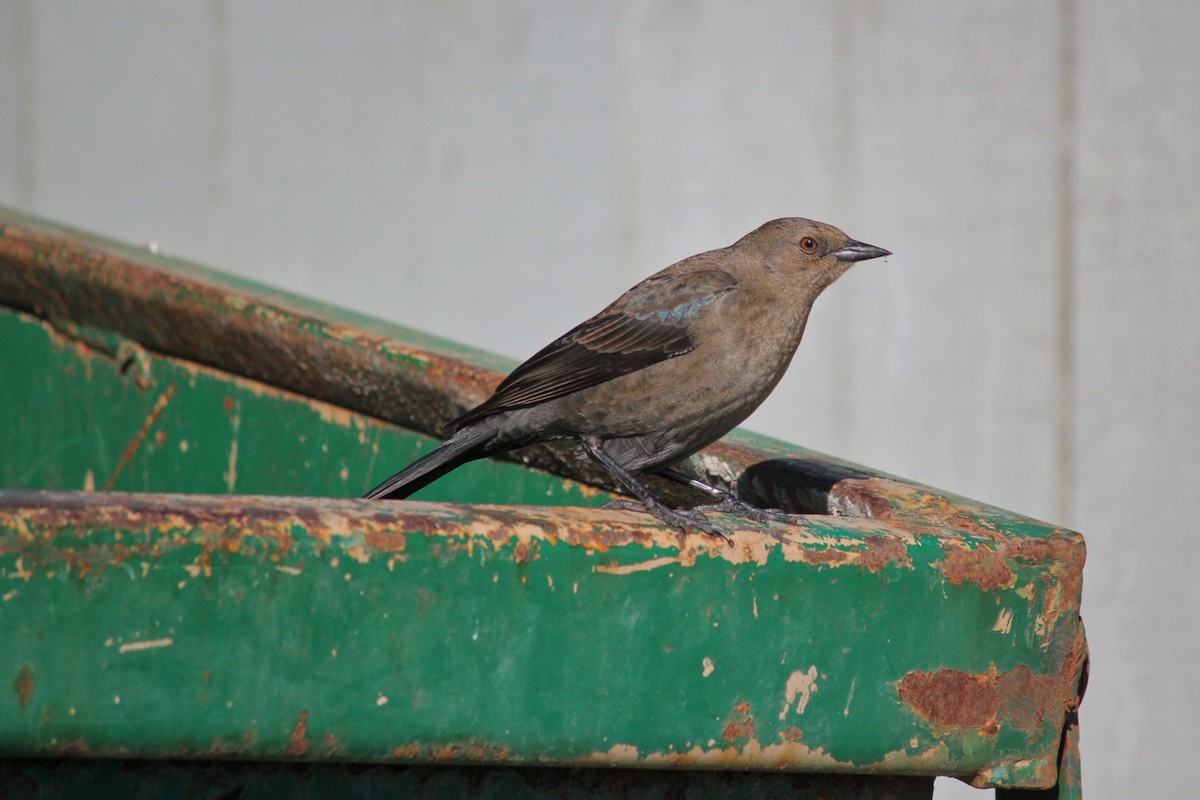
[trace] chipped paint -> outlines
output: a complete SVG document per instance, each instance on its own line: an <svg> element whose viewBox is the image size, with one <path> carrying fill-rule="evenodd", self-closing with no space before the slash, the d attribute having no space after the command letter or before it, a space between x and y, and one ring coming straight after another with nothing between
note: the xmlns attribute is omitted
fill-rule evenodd
<svg viewBox="0 0 1200 800"><path fill-rule="evenodd" d="M15 568L10 577L14 579L24 580L25 582L29 582L32 578L34 574L32 571L25 568L23 557L18 557L15 561L14 566Z"/></svg>
<svg viewBox="0 0 1200 800"><path fill-rule="evenodd" d="M613 575L624 575L652 570L667 566L678 565L680 561L674 557L662 557L628 564L598 564L593 568L596 572Z"/></svg>
<svg viewBox="0 0 1200 800"><path fill-rule="evenodd" d="M164 648L172 646L175 641L171 638L167 637L153 640L144 640L124 643L119 646L118 651L122 654Z"/></svg>
<svg viewBox="0 0 1200 800"><path fill-rule="evenodd" d="M779 715L780 721L784 720L794 704L794 710L797 715L802 715L807 707L813 693L819 690L816 681L818 673L814 664L805 671L796 670L791 673L786 684L783 709Z"/></svg>
<svg viewBox="0 0 1200 800"><path fill-rule="evenodd" d="M230 421L231 431L227 471L223 475L227 491L231 494L235 492L237 480L237 466L239 445L238 440L238 435L241 420L240 407L227 396L226 401L226 408L230 415Z"/></svg>
<svg viewBox="0 0 1200 800"><path fill-rule="evenodd" d="M628 744L615 744L606 751L595 754L577 763L639 767L708 769L719 768L748 768L761 769L800 768L813 771L846 772L854 773L862 771L862 767L851 762L844 762L832 757L821 747L811 748L796 739L763 746L757 739L750 739L741 745L731 744L725 747L702 747L698 744L682 752L650 752L642 755L635 746Z"/></svg>
<svg viewBox="0 0 1200 800"><path fill-rule="evenodd" d="M361 424L362 417L347 409L326 403L313 403L312 407L322 422L343 428L351 429Z"/></svg>
<svg viewBox="0 0 1200 800"><path fill-rule="evenodd" d="M702 676L706 678L710 676L714 672L715 668L714 662L711 658L706 656L702 660Z"/></svg>

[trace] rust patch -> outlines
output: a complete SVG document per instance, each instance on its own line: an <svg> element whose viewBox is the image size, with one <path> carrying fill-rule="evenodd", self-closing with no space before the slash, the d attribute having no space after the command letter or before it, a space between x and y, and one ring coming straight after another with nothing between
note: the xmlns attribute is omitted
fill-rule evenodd
<svg viewBox="0 0 1200 800"><path fill-rule="evenodd" d="M392 530L382 530L373 527L365 532L364 539L369 548L379 552L403 552L407 546L407 537L402 533Z"/></svg>
<svg viewBox="0 0 1200 800"><path fill-rule="evenodd" d="M919 671L907 674L900 683L898 689L900 697L921 716L939 728L976 728L987 735L995 735L998 730L997 721L1003 696L1012 684L1029 685L1031 673L1028 667L1022 666L1011 672L977 675L956 670L942 669L932 673Z"/></svg>
<svg viewBox="0 0 1200 800"><path fill-rule="evenodd" d="M815 565L838 565L845 561L849 558L849 554L845 551L831 547L827 547L823 549L806 548L804 550L804 562Z"/></svg>
<svg viewBox="0 0 1200 800"><path fill-rule="evenodd" d="M207 755L221 757L237 756L245 754L245 749L240 741L227 741L223 736L217 736L213 740L203 752Z"/></svg>
<svg viewBox="0 0 1200 800"><path fill-rule="evenodd" d="M966 582L976 582L984 591L1011 587L1016 582L1016 574L1010 569L1003 554L984 545L980 545L973 548L956 544L945 546L945 557L939 563L939 570L952 584L961 585Z"/></svg>
<svg viewBox="0 0 1200 800"><path fill-rule="evenodd" d="M519 564L525 564L530 562L537 557L537 548L536 544L528 541L521 540L516 543L513 553L513 560Z"/></svg>
<svg viewBox="0 0 1200 800"><path fill-rule="evenodd" d="M396 746L391 749L391 758L400 761L419 763L440 762L467 764L519 764L522 760L514 755L507 747L473 742L452 743L432 746L416 742ZM323 746L337 748L341 746L331 734L326 734L323 740Z"/></svg>
<svg viewBox="0 0 1200 800"><path fill-rule="evenodd" d="M29 665L24 665L13 682L14 688L17 695L19 706L23 708L27 706L31 700L34 691L36 687L36 682L33 670Z"/></svg>
<svg viewBox="0 0 1200 800"><path fill-rule="evenodd" d="M1048 564L1048 577L1053 578L1046 590L1042 614L1048 635L1054 631L1062 618L1071 619L1079 615L1081 599L1083 570L1086 559L1086 547L1082 536L1074 532L1064 531L1049 539L1011 538L1005 542L1004 549L1014 560L1037 564Z"/></svg>
<svg viewBox="0 0 1200 800"><path fill-rule="evenodd" d="M1046 723L1062 726L1068 713L1079 707L1076 689L1086 656L1086 646L1081 630L1056 675L1037 675L1027 666L1021 665L1009 671L999 672L994 667L986 673L977 674L943 668L934 672L916 671L908 673L897 685L898 695L912 710L939 731L976 730L986 736L995 736L1003 725L1024 732L1031 743L1040 736Z"/></svg>
<svg viewBox="0 0 1200 800"><path fill-rule="evenodd" d="M795 725L784 728L780 733L781 739L785 742L793 742L800 741L803 737L803 730Z"/></svg>
<svg viewBox="0 0 1200 800"><path fill-rule="evenodd" d="M415 760L421 755L421 746L416 742L411 744L397 747L392 750L392 756L397 759L402 760Z"/></svg>
<svg viewBox="0 0 1200 800"><path fill-rule="evenodd" d="M306 709L299 712L299 719L290 737L289 743L286 749L287 754L293 756L299 756L303 755L307 752L309 745L307 738L307 727L308 713Z"/></svg>
<svg viewBox="0 0 1200 800"><path fill-rule="evenodd" d="M734 706L729 719L723 727L722 737L726 741L732 742L741 739L753 739L756 734L756 725L752 715L752 708L750 702L739 702Z"/></svg>
<svg viewBox="0 0 1200 800"><path fill-rule="evenodd" d="M730 721L724 726L722 736L727 741L732 742L738 739L746 739L754 737L756 733L756 726L753 718L741 721Z"/></svg>
<svg viewBox="0 0 1200 800"><path fill-rule="evenodd" d="M506 747L472 743L464 743L431 748L426 751L433 760L439 762L484 763L501 763L510 762L514 760Z"/></svg>
<svg viewBox="0 0 1200 800"><path fill-rule="evenodd" d="M894 480L874 478L869 481L878 492L894 499L895 515L928 525L930 524L987 538L994 538L1002 533L982 512L982 507L968 511L962 503L953 502L946 496Z"/></svg>
<svg viewBox="0 0 1200 800"><path fill-rule="evenodd" d="M874 535L865 537L865 548L857 561L869 572L876 573L888 565L894 563L901 566L912 568L912 561L905 543L895 538Z"/></svg>

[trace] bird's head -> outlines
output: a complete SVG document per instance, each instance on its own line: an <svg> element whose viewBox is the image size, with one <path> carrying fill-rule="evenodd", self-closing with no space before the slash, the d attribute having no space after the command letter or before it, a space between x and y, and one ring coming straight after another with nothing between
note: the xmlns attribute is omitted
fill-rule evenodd
<svg viewBox="0 0 1200 800"><path fill-rule="evenodd" d="M827 224L803 218L781 218L766 223L739 240L734 246L763 268L769 281L773 282L781 278L790 282L799 280L813 289L812 297L831 284L856 262L891 255L890 251L852 239L839 229Z"/></svg>

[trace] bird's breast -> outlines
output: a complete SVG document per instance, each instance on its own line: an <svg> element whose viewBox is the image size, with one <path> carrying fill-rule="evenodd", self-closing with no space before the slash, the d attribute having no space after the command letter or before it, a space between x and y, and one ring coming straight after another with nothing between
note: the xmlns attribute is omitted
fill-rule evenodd
<svg viewBox="0 0 1200 800"><path fill-rule="evenodd" d="M667 430L695 430L698 436L708 436L713 429L721 428L709 441L716 439L745 419L770 393L786 369L802 334L803 320L773 320L764 315L726 313L699 321L690 332L695 345L693 350L564 398L564 409L580 432L604 436L635 436Z"/></svg>

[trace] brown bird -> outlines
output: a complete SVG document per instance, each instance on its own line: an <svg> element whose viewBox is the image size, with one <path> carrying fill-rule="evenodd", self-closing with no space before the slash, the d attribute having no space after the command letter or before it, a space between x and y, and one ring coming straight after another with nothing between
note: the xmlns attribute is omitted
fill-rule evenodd
<svg viewBox="0 0 1200 800"><path fill-rule="evenodd" d="M889 255L889 251L854 240L835 227L800 217L769 221L730 246L689 257L640 282L599 313L557 339L514 370L486 401L446 424L451 436L437 448L367 493L369 499L401 499L467 461L552 439L573 439L642 503L619 505L642 508L669 524L724 535L703 515L706 510L725 511L756 519L779 519L781 512L756 508L719 489L668 468L725 435L756 409L778 383L795 353L816 297L856 262ZM657 500L635 476L650 472L684 483L713 497L718 502L687 510L672 510Z"/></svg>

